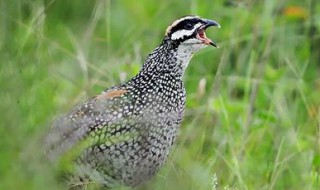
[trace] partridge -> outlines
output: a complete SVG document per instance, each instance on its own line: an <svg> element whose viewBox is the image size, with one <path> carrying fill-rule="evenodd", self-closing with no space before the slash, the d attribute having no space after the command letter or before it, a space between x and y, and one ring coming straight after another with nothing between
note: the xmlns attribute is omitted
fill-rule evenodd
<svg viewBox="0 0 320 190"><path fill-rule="evenodd" d="M127 82L112 87L105 90L100 94L77 106L68 114L56 120L50 129L45 141L47 156L52 160L72 160L72 171L68 178L71 187L82 187L89 183L95 182L106 187L113 187L119 185L136 186L146 181L156 174L159 169L165 162L175 140L184 114L186 99L186 94L183 82L183 75L194 53L210 45L217 47L216 43L206 37L205 30L211 26L221 26L215 21L194 16L186 16L176 20L168 27L161 43L147 57L139 73Z"/></svg>

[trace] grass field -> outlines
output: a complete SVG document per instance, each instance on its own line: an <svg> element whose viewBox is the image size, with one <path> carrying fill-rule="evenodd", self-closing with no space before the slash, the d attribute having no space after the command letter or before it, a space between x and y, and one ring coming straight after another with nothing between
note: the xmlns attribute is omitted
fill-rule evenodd
<svg viewBox="0 0 320 190"><path fill-rule="evenodd" d="M187 14L195 14L216 20L222 25L221 29L214 28L207 30L207 36L219 43L220 49L209 47L195 55L186 71L185 84L187 91L187 110L178 140L164 168L150 182L139 189L165 190L216 190L220 189L249 190L269 190L273 189L296 190L320 189L320 42L320 3L315 0L302 1L252 0L184 0L176 1L164 0L160 1L150 0L133 1L117 0L66 1L58 0L1 0L0 5L0 109L0 189L6 190L27 189L65 189L54 177L55 171L42 156L42 147L41 140L53 119L71 109L74 104L79 103L113 85L127 80L137 73L146 56L160 43L166 28L174 19Z"/></svg>

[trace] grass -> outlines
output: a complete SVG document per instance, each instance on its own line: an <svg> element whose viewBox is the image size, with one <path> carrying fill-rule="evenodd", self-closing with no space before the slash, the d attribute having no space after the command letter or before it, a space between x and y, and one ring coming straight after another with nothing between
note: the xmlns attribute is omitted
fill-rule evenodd
<svg viewBox="0 0 320 190"><path fill-rule="evenodd" d="M75 104L83 101L106 88L128 79L137 73L147 54L160 43L167 25L176 18L188 14L196 14L219 21L223 28L208 30L207 35L216 40L220 49L208 48L195 55L188 67L185 78L187 93L187 110L178 140L164 168L147 184L140 189L266 189L319 189L320 155L320 98L319 64L320 56L320 4L312 0L303 3L297 0L285 1L268 0L262 1L212 1L208 0L186 1L129 1L121 0L79 1L41 0L29 1L0 1L0 87L1 108L0 121L0 189L66 189L53 178L55 171L43 158L40 140L54 118L67 111Z"/></svg>

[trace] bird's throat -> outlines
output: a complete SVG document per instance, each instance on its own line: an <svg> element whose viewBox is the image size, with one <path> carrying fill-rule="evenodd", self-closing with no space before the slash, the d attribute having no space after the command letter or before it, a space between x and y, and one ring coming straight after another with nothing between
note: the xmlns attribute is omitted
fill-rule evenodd
<svg viewBox="0 0 320 190"><path fill-rule="evenodd" d="M175 53L175 56L177 60L176 62L176 66L180 69L182 73L181 74L183 75L193 55L193 51L188 47L184 46L178 46L178 47Z"/></svg>

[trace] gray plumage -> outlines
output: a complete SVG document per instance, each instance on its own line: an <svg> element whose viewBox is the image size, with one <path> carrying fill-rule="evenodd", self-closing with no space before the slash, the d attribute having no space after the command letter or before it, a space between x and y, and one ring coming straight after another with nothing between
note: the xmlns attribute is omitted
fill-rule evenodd
<svg viewBox="0 0 320 190"><path fill-rule="evenodd" d="M140 72L133 78L127 82L108 89L84 103L76 107L68 114L58 119L50 130L46 138L46 153L51 160L56 161L64 157L70 158L75 163L69 176L70 186L81 187L91 182L95 182L107 187L112 187L118 184L123 184L131 186L136 186L146 181L155 174L164 163L176 138L184 114L186 95L182 79L185 70L194 52L199 50L209 45L217 45L205 36L204 30L210 26L219 26L217 22L194 16L187 16L177 20L170 25L162 42L147 58Z"/></svg>

